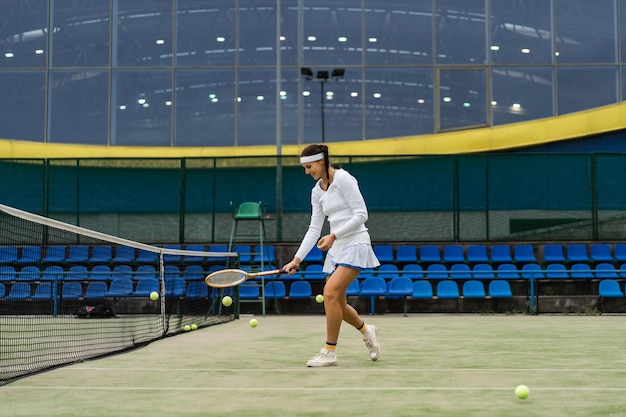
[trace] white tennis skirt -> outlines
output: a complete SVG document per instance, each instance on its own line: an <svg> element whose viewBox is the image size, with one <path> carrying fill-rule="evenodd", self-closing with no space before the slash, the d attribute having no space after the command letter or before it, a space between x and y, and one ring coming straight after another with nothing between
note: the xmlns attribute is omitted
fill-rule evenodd
<svg viewBox="0 0 626 417"><path fill-rule="evenodd" d="M366 230L345 238L336 240L326 255L323 270L325 273L330 274L340 265L360 270L374 268L380 265L380 264L373 250L369 234Z"/></svg>

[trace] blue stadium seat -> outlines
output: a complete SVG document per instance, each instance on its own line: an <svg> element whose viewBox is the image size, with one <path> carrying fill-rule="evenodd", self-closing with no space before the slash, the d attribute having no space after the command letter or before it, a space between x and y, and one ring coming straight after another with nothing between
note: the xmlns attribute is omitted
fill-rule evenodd
<svg viewBox="0 0 626 417"><path fill-rule="evenodd" d="M114 277L111 282L109 289L105 294L106 297L114 298L118 298L131 297L133 290L133 283L130 278L118 277Z"/></svg>
<svg viewBox="0 0 626 417"><path fill-rule="evenodd" d="M152 292L156 292L160 294L160 287L159 282L156 278L152 277L146 277L142 278L138 278L136 286L132 294L133 297L149 297Z"/></svg>
<svg viewBox="0 0 626 417"><path fill-rule="evenodd" d="M199 281L204 281L206 274L203 269L200 265L188 265L183 269L182 276L186 281L190 281L194 280ZM169 270L175 274L174 268L169 268ZM170 267L172 266L174 265L170 265Z"/></svg>
<svg viewBox="0 0 626 417"><path fill-rule="evenodd" d="M520 273L518 269L514 264L510 263L505 263L498 265L496 272L496 277L500 279L520 279Z"/></svg>
<svg viewBox="0 0 626 417"><path fill-rule="evenodd" d="M61 296L63 300L78 300L82 298L82 285L78 282L64 282L61 291Z"/></svg>
<svg viewBox="0 0 626 417"><path fill-rule="evenodd" d="M204 299L208 298L209 294L208 287L203 281L190 281L187 285L185 296L185 298L192 299Z"/></svg>
<svg viewBox="0 0 626 417"><path fill-rule="evenodd" d="M463 280L472 278L471 270L469 265L465 264L453 264L449 269L449 275L451 279L459 279Z"/></svg>
<svg viewBox="0 0 626 417"><path fill-rule="evenodd" d="M6 288L4 284L2 283L0 283L0 301L1 301L5 300L6 296Z"/></svg>
<svg viewBox="0 0 626 417"><path fill-rule="evenodd" d="M41 278L44 281L48 281L59 282L63 281L66 274L65 270L61 266L57 265L46 266L43 272Z"/></svg>
<svg viewBox="0 0 626 417"><path fill-rule="evenodd" d="M463 283L462 288L462 294L464 298L486 298L486 294L484 285L482 281L476 280L468 280Z"/></svg>
<svg viewBox="0 0 626 417"><path fill-rule="evenodd" d="M616 261L621 262L625 262L626 260L626 243L618 243L614 245L614 257ZM0 261L1 263L1 259L0 257Z"/></svg>
<svg viewBox="0 0 626 417"><path fill-rule="evenodd" d="M426 278L429 279L437 279L437 280L449 278L447 268L442 264L432 264L427 267L426 272Z"/></svg>
<svg viewBox="0 0 626 417"><path fill-rule="evenodd" d="M598 279L615 279L619 278L618 272L612 264L608 263L599 263L595 268L595 277Z"/></svg>
<svg viewBox="0 0 626 417"><path fill-rule="evenodd" d="M437 283L436 294L438 299L450 299L459 298L460 296L458 285L456 281L449 280L445 280Z"/></svg>
<svg viewBox="0 0 626 417"><path fill-rule="evenodd" d="M164 262L178 262L182 261L182 255L174 254L164 254L163 257ZM182 249L181 245L177 244L168 244L163 246L164 249L180 250Z"/></svg>
<svg viewBox="0 0 626 417"><path fill-rule="evenodd" d="M129 264L134 263L136 259L135 249L131 247L125 246L117 246L115 250L115 255L112 260L117 263L124 263Z"/></svg>
<svg viewBox="0 0 626 417"><path fill-rule="evenodd" d="M117 265L113 268L112 273L112 279L121 278L130 279L131 281L134 277L134 273L132 267L128 265Z"/></svg>
<svg viewBox="0 0 626 417"><path fill-rule="evenodd" d="M261 254L261 246L256 246L254 250L255 253L252 259L252 263L260 264L262 259L264 264L271 264L275 263L276 259L275 252L275 247L272 245L263 245L263 254Z"/></svg>
<svg viewBox="0 0 626 417"><path fill-rule="evenodd" d="M489 257L487 253L487 247L484 245L469 245L467 248L467 258L468 262L473 263L486 263L490 261Z"/></svg>
<svg viewBox="0 0 626 417"><path fill-rule="evenodd" d="M443 250L443 261L448 264L455 263L463 263L466 261L462 245L444 245Z"/></svg>
<svg viewBox="0 0 626 417"><path fill-rule="evenodd" d="M72 263L84 263L88 262L89 258L89 247L85 245L70 245L67 256L66 261Z"/></svg>
<svg viewBox="0 0 626 417"><path fill-rule="evenodd" d="M17 273L16 280L25 281L36 281L41 279L41 272L39 267L32 265L28 265L21 268Z"/></svg>
<svg viewBox="0 0 626 417"><path fill-rule="evenodd" d="M423 269L421 265L412 263L413 264L407 264L403 266L401 273L401 275L409 278L413 280L418 279L422 279L424 278L424 274Z"/></svg>
<svg viewBox="0 0 626 417"><path fill-rule="evenodd" d="M324 261L324 255L322 251L316 246L314 246L304 259L303 262L308 263L320 263Z"/></svg>
<svg viewBox="0 0 626 417"><path fill-rule="evenodd" d="M31 299L39 301L47 300L51 300L53 297L53 283L49 281L40 282L36 287Z"/></svg>
<svg viewBox="0 0 626 417"><path fill-rule="evenodd" d="M104 299L108 288L106 283L102 281L91 281L88 285L82 298L86 300L97 299Z"/></svg>
<svg viewBox="0 0 626 417"><path fill-rule="evenodd" d="M537 263L537 259L534 253L534 246L529 244L517 244L519 245L514 245L513 250L513 257L515 262L520 263L531 263L529 262Z"/></svg>
<svg viewBox="0 0 626 417"><path fill-rule="evenodd" d="M291 283L289 290L289 299L306 299L312 297L312 288L310 282L305 280L299 280Z"/></svg>
<svg viewBox="0 0 626 417"><path fill-rule="evenodd" d="M413 291L410 298L417 299L428 299L433 298L433 290L432 286L430 282L426 280L419 280L413 282Z"/></svg>
<svg viewBox="0 0 626 417"><path fill-rule="evenodd" d="M584 244L567 244L567 260L570 262L589 262L590 260L587 250L587 246Z"/></svg>
<svg viewBox="0 0 626 417"><path fill-rule="evenodd" d="M0 264L9 264L17 262L18 256L18 248L11 246L0 246Z"/></svg>
<svg viewBox="0 0 626 417"><path fill-rule="evenodd" d="M567 271L567 267L563 264L557 263L552 263L546 266L546 277L553 279L567 279L571 277Z"/></svg>
<svg viewBox="0 0 626 417"><path fill-rule="evenodd" d="M82 281L88 280L89 274L86 266L82 265L72 265L68 270L66 275L65 280Z"/></svg>
<svg viewBox="0 0 626 417"><path fill-rule="evenodd" d="M368 277L362 281L359 295L362 297L369 297L370 301L370 314L376 314L376 298L381 296L385 296L387 292L387 286L385 280L379 277Z"/></svg>
<svg viewBox="0 0 626 417"><path fill-rule="evenodd" d="M196 262L199 263L203 262L206 258L204 256L198 255L188 254L190 255L186 255L182 258L183 262L188 263ZM206 250L204 246L205 245L186 245L185 250L193 251L198 252L205 252Z"/></svg>
<svg viewBox="0 0 626 417"><path fill-rule="evenodd" d="M107 281L111 279L112 273L110 267L106 265L96 265L90 270L89 275L90 280L101 280Z"/></svg>
<svg viewBox="0 0 626 417"><path fill-rule="evenodd" d="M112 261L113 257L113 251L112 246L108 245L100 245L92 247L92 252L89 258L89 262L94 263L107 263Z"/></svg>
<svg viewBox="0 0 626 417"><path fill-rule="evenodd" d="M381 264L386 263L390 263L395 261L392 245L377 244L373 246L374 253Z"/></svg>
<svg viewBox="0 0 626 417"><path fill-rule="evenodd" d="M538 279L545 278L545 274L542 269L541 265L534 263L524 264L521 271L521 277L525 279Z"/></svg>
<svg viewBox="0 0 626 417"><path fill-rule="evenodd" d="M5 266L0 266L0 281L12 281L16 279L17 273L14 267L13 266L3 265Z"/></svg>
<svg viewBox="0 0 626 417"><path fill-rule="evenodd" d="M239 287L239 295L240 299L244 300L248 300L257 299L260 297L260 289L259 285L253 282L243 282Z"/></svg>
<svg viewBox="0 0 626 417"><path fill-rule="evenodd" d="M181 272L179 267L175 265L165 265L164 268L164 275L167 280L167 278L171 278L178 277L183 278L183 276Z"/></svg>
<svg viewBox="0 0 626 417"><path fill-rule="evenodd" d="M489 282L488 293L491 298L510 298L513 296L509 282L505 280L494 280Z"/></svg>
<svg viewBox="0 0 626 417"><path fill-rule="evenodd" d="M326 274L322 270L323 266L319 264L309 264L305 269L303 273L303 278L307 280L323 280L326 278Z"/></svg>
<svg viewBox="0 0 626 417"><path fill-rule="evenodd" d="M358 296L360 292L360 287L359 280L355 278L348 287L346 292L347 296Z"/></svg>
<svg viewBox="0 0 626 417"><path fill-rule="evenodd" d="M491 251L490 260L495 263L512 263L513 259L511 255L511 250L509 245L497 244L499 245L491 245Z"/></svg>
<svg viewBox="0 0 626 417"><path fill-rule="evenodd" d="M594 278L594 274L589 264L585 263L576 263L571 266L571 270L570 274L571 278L580 279L589 279Z"/></svg>
<svg viewBox="0 0 626 417"><path fill-rule="evenodd" d="M566 260L564 253L563 244L546 244L543 248L543 262L547 263L556 262L565 262Z"/></svg>
<svg viewBox="0 0 626 417"><path fill-rule="evenodd" d="M396 249L396 261L400 263L418 263L417 253L417 249L415 245L399 245Z"/></svg>
<svg viewBox="0 0 626 417"><path fill-rule="evenodd" d="M265 290L264 294L266 299L269 298L284 299L287 295L285 283L281 281L271 280L265 283Z"/></svg>
<svg viewBox="0 0 626 417"><path fill-rule="evenodd" d="M399 277L400 273L397 266L394 264L390 264L388 263L380 265L376 271L376 276L380 277L388 281L394 278Z"/></svg>
<svg viewBox="0 0 626 417"><path fill-rule="evenodd" d="M473 278L478 279L487 280L496 278L495 272L490 264L486 263L478 263L473 268Z"/></svg>
<svg viewBox="0 0 626 417"><path fill-rule="evenodd" d="M144 264L137 267L133 275L137 278L156 278L159 276L158 275L154 266L148 264Z"/></svg>
<svg viewBox="0 0 626 417"><path fill-rule="evenodd" d="M21 250L19 258L17 260L18 263L22 263L33 264L41 262L42 258L41 247L39 246L24 246Z"/></svg>
<svg viewBox="0 0 626 417"><path fill-rule="evenodd" d="M440 250L439 246L435 245L424 245L420 247L420 262L425 263L438 263L442 261Z"/></svg>
<svg viewBox="0 0 626 417"><path fill-rule="evenodd" d="M252 259L251 246L249 245L237 245L233 247L233 251L238 253L239 255L239 263L242 264L247 264L251 263Z"/></svg>
<svg viewBox="0 0 626 417"><path fill-rule="evenodd" d="M166 298L181 298L185 296L186 288L186 283L184 279L178 276L174 277L166 277L165 280Z"/></svg>
<svg viewBox="0 0 626 417"><path fill-rule="evenodd" d="M229 260L229 258L225 256L210 256L212 257L207 257L206 260L210 263L226 264ZM211 252L221 252L223 253L228 252L228 246L226 245L210 245L208 251Z"/></svg>
<svg viewBox="0 0 626 417"><path fill-rule="evenodd" d="M604 279L599 283L598 292L600 297L606 298L610 298L623 297L624 295L620 287L619 282L613 279Z"/></svg>
<svg viewBox="0 0 626 417"><path fill-rule="evenodd" d="M140 249L136 257L136 261L140 263L152 263L156 264L159 260L159 254L156 252L149 251L144 249Z"/></svg>
<svg viewBox="0 0 626 417"><path fill-rule="evenodd" d="M389 281L387 288L387 293L386 297L391 298L401 298L403 301L403 315L406 316L408 315L408 303L407 298L411 296L413 292L413 285L412 280L406 277L397 277Z"/></svg>
<svg viewBox="0 0 626 417"><path fill-rule="evenodd" d="M611 253L611 249L609 244L599 243L591 244L590 251L590 259L595 262L613 262L614 260L613 256Z"/></svg>
<svg viewBox="0 0 626 417"><path fill-rule="evenodd" d="M54 245L48 246L45 250L45 254L41 260L45 263L61 263L65 261L66 253L66 247L63 245Z"/></svg>
<svg viewBox="0 0 626 417"><path fill-rule="evenodd" d="M14 283L11 287L6 298L7 301L22 301L29 300L31 296L31 286L27 283Z"/></svg>

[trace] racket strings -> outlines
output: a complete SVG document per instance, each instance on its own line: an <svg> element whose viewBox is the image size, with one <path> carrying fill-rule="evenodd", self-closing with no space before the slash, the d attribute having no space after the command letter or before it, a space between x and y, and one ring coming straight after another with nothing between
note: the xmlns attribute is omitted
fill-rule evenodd
<svg viewBox="0 0 626 417"><path fill-rule="evenodd" d="M246 277L246 274L240 272L234 271L219 271L212 274L208 277L208 282L215 285L226 286L243 281Z"/></svg>

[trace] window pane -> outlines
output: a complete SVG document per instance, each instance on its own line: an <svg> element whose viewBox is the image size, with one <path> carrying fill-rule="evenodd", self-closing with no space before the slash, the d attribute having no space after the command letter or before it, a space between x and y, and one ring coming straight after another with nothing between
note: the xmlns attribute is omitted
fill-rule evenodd
<svg viewBox="0 0 626 417"><path fill-rule="evenodd" d="M491 106L494 125L498 125L554 116L553 67L506 67L493 67L492 72L492 101Z"/></svg>
<svg viewBox="0 0 626 417"><path fill-rule="evenodd" d="M342 77L332 77L332 70L323 69L319 70L313 69L314 77L304 77L302 84L303 139L304 143L358 140L362 138L362 104L361 89L362 81L360 69L346 69ZM319 78L320 71L324 73L331 73L325 77Z"/></svg>
<svg viewBox="0 0 626 417"><path fill-rule="evenodd" d="M110 7L109 2L94 2L90 0L77 0L79 1L65 2L60 1L50 2L53 6L51 18L55 29L52 33L52 65L59 67L100 66L108 66L109 60Z"/></svg>
<svg viewBox="0 0 626 417"><path fill-rule="evenodd" d="M531 63L551 63L553 59L552 6L550 1L540 0L499 0L491 2L492 36L492 42L490 46L492 61L496 63L526 64Z"/></svg>
<svg viewBox="0 0 626 417"><path fill-rule="evenodd" d="M433 72L431 68L387 68L383 69L367 69L366 74L366 138L369 139L434 133Z"/></svg>
<svg viewBox="0 0 626 417"><path fill-rule="evenodd" d="M441 64L473 64L486 62L486 39L487 27L485 18L486 14L486 0L436 0L436 16L437 62Z"/></svg>
<svg viewBox="0 0 626 417"><path fill-rule="evenodd" d="M172 75L171 70L119 70L112 73L112 115L113 119L111 141L111 145L166 146L171 146L171 135Z"/></svg>
<svg viewBox="0 0 626 417"><path fill-rule="evenodd" d="M115 46L118 51L112 55L117 60L113 65L128 66L172 66L172 0L151 0L150 2L138 1L120 1L117 18L113 21L116 25L117 44Z"/></svg>
<svg viewBox="0 0 626 417"><path fill-rule="evenodd" d="M176 146L234 146L234 102L234 74L232 70L177 70L176 75L176 95L175 99L176 107Z"/></svg>
<svg viewBox="0 0 626 417"><path fill-rule="evenodd" d="M432 29L433 23L431 0L365 0L365 59L368 64L402 64L433 63Z"/></svg>
<svg viewBox="0 0 626 417"><path fill-rule="evenodd" d="M230 2L222 2L222 7L214 7L204 2L196 0L178 0L177 27L177 46L176 61L177 65L194 66L227 66L234 65L235 59L235 32L236 12L234 0Z"/></svg>
<svg viewBox="0 0 626 417"><path fill-rule="evenodd" d="M336 0L303 0L303 59L305 65L360 65L362 61L362 42L361 29L362 13L361 0L342 0L339 6Z"/></svg>
<svg viewBox="0 0 626 417"><path fill-rule="evenodd" d="M238 141L235 145L265 145L274 144L276 140L276 74L275 70L239 70L238 121Z"/></svg>
<svg viewBox="0 0 626 417"><path fill-rule="evenodd" d="M609 104L616 103L618 98L617 79L617 66L605 67L568 67L560 66L557 68L558 114L564 114L597 107Z"/></svg>
<svg viewBox="0 0 626 417"><path fill-rule="evenodd" d="M556 45L559 63L616 63L616 12L614 0L608 0L591 2L587 0L555 0L556 8Z"/></svg>
<svg viewBox="0 0 626 417"><path fill-rule="evenodd" d="M3 105L0 114L0 138L36 141L44 141L45 115L45 73L42 69L38 71L0 71L0 101Z"/></svg>
<svg viewBox="0 0 626 417"><path fill-rule="evenodd" d="M44 0L34 0L28 2L27 8L24 1L2 2L0 17L0 61L0 67L44 67L46 63L47 47L47 10L48 2Z"/></svg>
<svg viewBox="0 0 626 417"><path fill-rule="evenodd" d="M108 105L109 83L108 71L77 71L60 71L50 71L49 92L49 132L48 141L58 143L81 143L102 145L107 144L108 127Z"/></svg>
<svg viewBox="0 0 626 417"><path fill-rule="evenodd" d="M460 69L458 70L440 70L440 101L439 105L440 113L440 129L454 129L464 127L487 125L486 96L486 70L480 69Z"/></svg>

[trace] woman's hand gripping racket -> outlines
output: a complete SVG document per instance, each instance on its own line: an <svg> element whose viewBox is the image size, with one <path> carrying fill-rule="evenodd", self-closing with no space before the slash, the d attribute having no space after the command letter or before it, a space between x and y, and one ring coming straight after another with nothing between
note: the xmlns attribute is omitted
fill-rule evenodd
<svg viewBox="0 0 626 417"><path fill-rule="evenodd" d="M283 269L270 270L256 273L251 273L238 269L224 269L211 273L205 278L205 282L208 286L218 288L223 288L236 286L246 281L251 278L262 276L275 275L279 275L287 272Z"/></svg>

